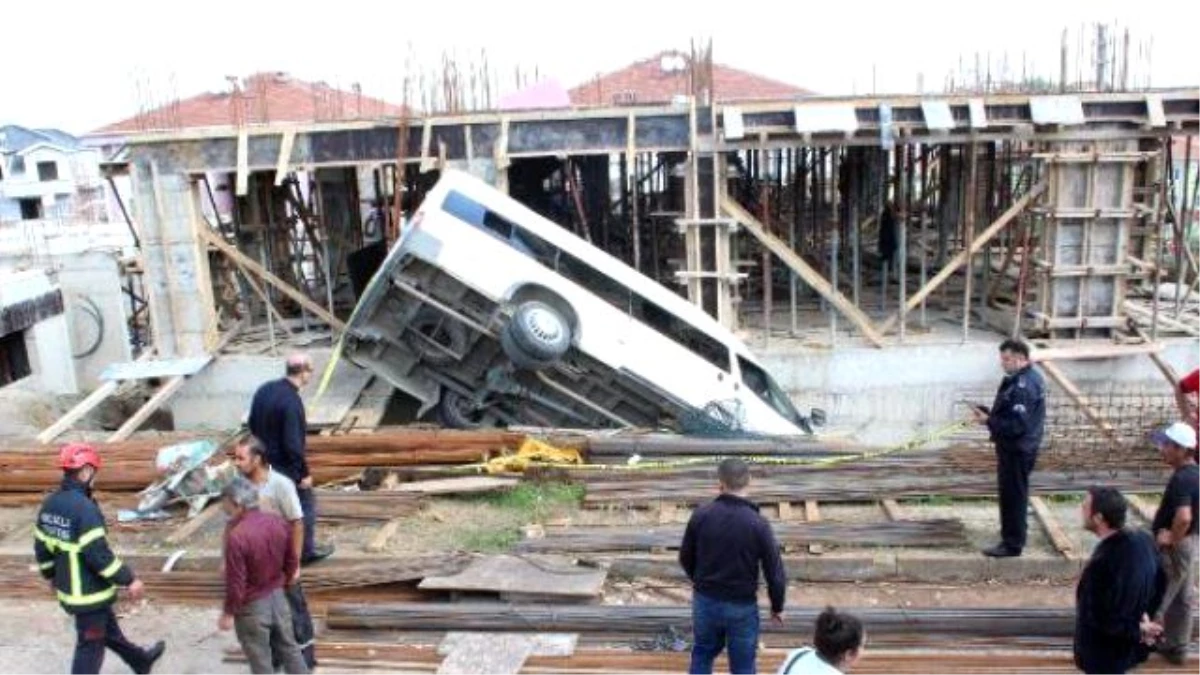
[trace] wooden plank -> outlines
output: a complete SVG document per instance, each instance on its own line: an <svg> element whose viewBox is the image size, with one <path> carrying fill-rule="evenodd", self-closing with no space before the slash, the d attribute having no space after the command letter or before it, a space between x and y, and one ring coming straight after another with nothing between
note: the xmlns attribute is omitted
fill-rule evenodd
<svg viewBox="0 0 1200 675"><path fill-rule="evenodd" d="M1035 349L1030 357L1031 361L1037 362L1061 360L1080 360L1118 358L1130 356L1139 356L1143 354L1153 354L1162 350L1162 345L1158 343L1143 343L1123 345L1114 344L1098 345L1082 345L1075 347L1053 347L1045 349Z"/></svg>
<svg viewBox="0 0 1200 675"><path fill-rule="evenodd" d="M526 558L508 555L495 555L477 559L461 572L450 576L428 576L417 587L423 590L434 590L529 594L567 598L594 598L599 596L607 576L606 570L577 566L567 559L548 557L539 558L536 563Z"/></svg>
<svg viewBox="0 0 1200 675"><path fill-rule="evenodd" d="M465 476L440 479L423 480L399 484L388 491L433 495L473 494L509 489L519 484L519 479L514 477L490 476Z"/></svg>
<svg viewBox="0 0 1200 675"><path fill-rule="evenodd" d="M157 410L176 393L180 390L188 378L184 376L176 376L171 378L157 390L151 398L122 424L120 428L106 439L105 443L114 443L126 440L131 435Z"/></svg>
<svg viewBox="0 0 1200 675"><path fill-rule="evenodd" d="M187 380L187 376L175 376L164 383L149 400L123 423L120 428L106 439L106 443L114 443L126 440L133 433L148 419L150 415L168 401L173 395L179 391ZM210 354L215 356L237 335L245 324L245 319L236 324L223 335Z"/></svg>
<svg viewBox="0 0 1200 675"><path fill-rule="evenodd" d="M929 295L946 281L960 268L967 264L969 260L1014 219L1024 211L1046 189L1047 183L1044 178L1017 201L974 239L966 250L961 251L952 258L919 290L907 299L904 311L910 311L920 305ZM879 334L886 334L897 324L901 313L896 311L879 328Z"/></svg>
<svg viewBox="0 0 1200 675"><path fill-rule="evenodd" d="M1031 496L1030 502L1038 519L1057 550L1065 557L1069 559L1076 559L1077 557L1071 540L1064 531L1061 525L1041 496Z"/></svg>
<svg viewBox="0 0 1200 675"><path fill-rule="evenodd" d="M880 504L887 518L892 521L898 521L903 519L898 502L893 499L882 499Z"/></svg>
<svg viewBox="0 0 1200 675"><path fill-rule="evenodd" d="M377 553L382 551L386 548L387 544L396 533L404 521L405 517L391 519L381 526L364 546L364 550L368 552Z"/></svg>
<svg viewBox="0 0 1200 675"><path fill-rule="evenodd" d="M533 640L526 635L507 633L474 633L466 635L444 659L436 672L440 674L514 674L520 672L533 649Z"/></svg>
<svg viewBox="0 0 1200 675"><path fill-rule="evenodd" d="M281 139L281 144L275 170L275 174L274 185L277 187L281 186L288 170L296 133L296 128L290 128L283 131Z"/></svg>
<svg viewBox="0 0 1200 675"><path fill-rule="evenodd" d="M1116 433L1114 427L1097 411L1093 408L1079 389L1053 362L1043 361L1038 364L1041 369L1066 392L1068 396L1081 410L1088 419L1109 438L1115 438Z"/></svg>
<svg viewBox="0 0 1200 675"><path fill-rule="evenodd" d="M870 320L866 315L827 280L784 242L770 233L761 222L730 197L723 195L720 205L722 210L740 223L768 249L778 257L806 283L832 304L857 327L874 346L883 347L882 335L877 333Z"/></svg>
<svg viewBox="0 0 1200 675"><path fill-rule="evenodd" d="M164 543L171 545L178 545L183 543L210 523L220 517L223 513L219 500L212 500L202 512L181 525L164 539Z"/></svg>
<svg viewBox="0 0 1200 675"><path fill-rule="evenodd" d="M796 515L793 510L791 502L782 501L778 503L779 520L784 521L791 521L796 519Z"/></svg>
<svg viewBox="0 0 1200 675"><path fill-rule="evenodd" d="M375 378L360 395L355 407L350 410L343 421L343 425L349 428L349 433L373 433L375 429L381 422L386 412L394 390L391 384L383 378Z"/></svg>
<svg viewBox="0 0 1200 675"><path fill-rule="evenodd" d="M236 157L236 196L246 196L248 192L248 180L249 176L248 161L248 133L247 128L243 127L238 130L237 136Z"/></svg>
<svg viewBox="0 0 1200 675"><path fill-rule="evenodd" d="M323 307L266 269L259 263L250 258L224 240L219 234L203 227L200 231L202 237L212 246L240 265L276 288L337 331L341 332L345 330L345 323L330 313Z"/></svg>
<svg viewBox="0 0 1200 675"><path fill-rule="evenodd" d="M532 655L537 656L569 656L575 653L579 637L578 633L532 633L524 635L533 642ZM452 631L446 633L438 647L437 653L442 656L447 655L457 647L463 640L475 635L486 635L486 633Z"/></svg>
<svg viewBox="0 0 1200 675"><path fill-rule="evenodd" d="M805 520L809 522L819 522L821 519L819 508L819 503L815 500L805 500L804 507ZM809 553L813 555L821 555L824 551L822 544L810 544L808 547Z"/></svg>
<svg viewBox="0 0 1200 675"><path fill-rule="evenodd" d="M49 443L72 427L72 426L116 391L119 385L118 381L106 381L80 402L51 425L38 434L36 438L39 443L44 444Z"/></svg>

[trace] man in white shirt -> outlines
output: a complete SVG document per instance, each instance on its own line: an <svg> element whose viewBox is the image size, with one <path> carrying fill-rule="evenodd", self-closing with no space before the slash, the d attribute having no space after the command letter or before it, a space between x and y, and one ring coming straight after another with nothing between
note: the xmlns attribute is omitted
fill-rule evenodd
<svg viewBox="0 0 1200 675"><path fill-rule="evenodd" d="M267 460L265 447L262 442L253 435L249 435L234 448L234 463L240 473L257 488L259 495L259 508L266 512L277 514L291 525L296 556L300 560L305 531L302 506L294 482L286 476L273 470ZM300 570L298 566L296 574L284 590L292 614L295 639L310 670L316 666L313 624L299 580Z"/></svg>
<svg viewBox="0 0 1200 675"><path fill-rule="evenodd" d="M815 647L805 647L791 651L785 659L778 672L782 675L843 675L858 661L865 645L865 636L861 622L853 615L838 613L833 607L827 607L816 620L813 640Z"/></svg>

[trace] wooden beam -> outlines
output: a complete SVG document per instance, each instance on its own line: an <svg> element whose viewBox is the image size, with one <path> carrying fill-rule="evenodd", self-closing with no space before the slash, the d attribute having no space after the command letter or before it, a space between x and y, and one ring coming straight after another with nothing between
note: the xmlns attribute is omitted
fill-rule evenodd
<svg viewBox="0 0 1200 675"><path fill-rule="evenodd" d="M120 428L106 439L105 443L116 443L126 440L133 433L158 409L177 392L181 389L186 380L186 376L181 375L172 377L156 391L154 395L148 400L132 415L122 424Z"/></svg>
<svg viewBox="0 0 1200 675"><path fill-rule="evenodd" d="M1070 379L1053 363L1049 361L1043 361L1039 363L1039 367L1066 392L1071 399L1081 410L1088 419L1110 439L1115 438L1115 430L1112 426L1099 412L1092 408L1086 398Z"/></svg>
<svg viewBox="0 0 1200 675"><path fill-rule="evenodd" d="M807 500L803 502L804 506L805 520L808 522L819 522L821 519L818 502L815 500ZM823 553L824 549L822 544L809 544L808 549L809 553L813 555L819 555Z"/></svg>
<svg viewBox="0 0 1200 675"><path fill-rule="evenodd" d="M43 430L36 438L39 443L44 444L51 443L56 438L68 430L84 416L116 391L121 383L117 380L110 380L103 383L83 400L63 415L50 426ZM153 349L144 352L135 362L140 362L144 361L153 354Z"/></svg>
<svg viewBox="0 0 1200 675"><path fill-rule="evenodd" d="M1043 499L1039 496L1031 496L1030 502L1038 519L1055 547L1061 555L1069 559L1077 559L1072 541L1066 534L1059 522Z"/></svg>
<svg viewBox="0 0 1200 675"><path fill-rule="evenodd" d="M183 543L222 514L222 509L218 500L212 500L203 511L180 526L164 539L165 544L178 545Z"/></svg>
<svg viewBox="0 0 1200 675"><path fill-rule="evenodd" d="M1045 178L1033 187L975 238L965 250L959 252L950 260L919 290L907 299L904 311L910 311L915 308L955 273L960 268L967 264L973 256L978 251L1005 228L1008 224L1025 210L1046 189L1047 183ZM894 328L900 317L900 312L895 312L879 328L879 333L885 334Z"/></svg>
<svg viewBox="0 0 1200 675"><path fill-rule="evenodd" d="M136 431L149 417L152 413L158 409L176 393L181 389L188 376L174 376L160 387L151 398L122 424L120 428L106 439L106 443L117 443L125 440ZM222 337L211 353L215 355L228 344L243 326L245 322L238 322L228 331Z"/></svg>
<svg viewBox="0 0 1200 675"><path fill-rule="evenodd" d="M1167 380L1173 392L1178 390L1178 386L1179 378L1177 373L1171 365L1167 363L1157 352L1148 352L1148 355L1162 374ZM1150 341L1147 337L1141 330L1133 318L1129 318L1127 323L1130 333L1145 340Z"/></svg>
<svg viewBox="0 0 1200 675"><path fill-rule="evenodd" d="M1035 362L1063 360L1079 360L1116 358L1128 356L1139 356L1143 354L1153 354L1162 350L1162 345L1158 343L1143 343L1122 345L1116 344L1092 345L1082 345L1075 347L1055 347L1043 349L1035 349L1031 355L1031 360Z"/></svg>
<svg viewBox="0 0 1200 675"><path fill-rule="evenodd" d="M249 176L248 161L248 130L244 127L238 130L236 152L236 183L235 187L237 196L246 196L248 192L248 180Z"/></svg>
<svg viewBox="0 0 1200 675"><path fill-rule="evenodd" d="M223 253L240 266L251 272L276 288L329 325L335 331L344 332L346 324L292 286L264 268L261 264L247 256L228 243L217 233L205 228L200 230L201 236L212 246Z"/></svg>
<svg viewBox="0 0 1200 675"><path fill-rule="evenodd" d="M857 327L874 346L883 347L882 336L875 330L870 320L866 315L827 280L784 242L768 232L761 222L730 197L722 196L720 207L730 217L738 221L766 247L784 262L806 283L832 304Z"/></svg>
<svg viewBox="0 0 1200 675"><path fill-rule="evenodd" d="M266 308L280 325L282 331L287 332L285 319L269 298L263 289L245 267L241 265L236 261L232 261L254 293L263 301Z"/></svg>
<svg viewBox="0 0 1200 675"><path fill-rule="evenodd" d="M289 168L292 151L296 134L296 128L288 128L282 133L280 149L276 165L274 184L277 187L281 186Z"/></svg>

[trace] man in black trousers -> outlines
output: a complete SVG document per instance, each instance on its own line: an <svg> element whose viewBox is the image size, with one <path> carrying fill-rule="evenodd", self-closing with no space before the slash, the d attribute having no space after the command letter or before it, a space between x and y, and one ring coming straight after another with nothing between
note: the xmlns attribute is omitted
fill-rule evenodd
<svg viewBox="0 0 1200 675"><path fill-rule="evenodd" d="M1010 339L1000 345L1000 361L1005 374L991 408L972 408L976 421L987 426L997 454L999 504L1001 524L1001 542L982 552L991 557L1019 557L1026 543L1029 490L1029 477L1036 463L1037 455L1043 436L1045 413L1045 386L1042 375L1032 367L1028 346L1022 342Z"/></svg>
<svg viewBox="0 0 1200 675"><path fill-rule="evenodd" d="M757 596L761 569L767 583L771 621L782 624L786 589L786 575L779 547L769 523L759 512L758 506L746 497L750 476L748 465L740 459L729 458L718 466L719 495L715 500L697 508L687 524L680 549L679 560L693 587L692 613L694 638L689 673L711 673L714 659L728 647L730 673L755 673L760 620Z"/></svg>
<svg viewBox="0 0 1200 675"><path fill-rule="evenodd" d="M1086 673L1124 673L1146 659L1150 646L1163 628L1149 619L1161 601L1165 582L1153 539L1145 530L1124 527L1127 513L1127 500L1114 488L1090 488L1081 507L1084 528L1096 535L1099 541L1080 577L1076 591L1077 609L1074 642L1075 665Z"/></svg>
<svg viewBox="0 0 1200 675"><path fill-rule="evenodd" d="M305 354L297 353L287 357L285 377L265 383L256 392L252 400L248 421L250 432L265 445L268 459L272 468L291 479L296 487L303 513L304 527L304 540L300 563L305 565L327 557L333 552L332 546L315 544L316 501L306 457L306 443L307 425L304 404L299 392L311 379L314 369L311 359Z"/></svg>

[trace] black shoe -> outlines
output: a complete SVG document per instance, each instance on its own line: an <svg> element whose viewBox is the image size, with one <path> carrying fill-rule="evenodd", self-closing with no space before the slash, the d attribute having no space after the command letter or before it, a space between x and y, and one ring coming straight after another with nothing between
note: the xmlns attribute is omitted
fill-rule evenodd
<svg viewBox="0 0 1200 675"><path fill-rule="evenodd" d="M1019 557L1021 554L1021 550L1013 549L1003 544L997 544L997 545L981 550L982 554L989 557L996 558Z"/></svg>
<svg viewBox="0 0 1200 675"><path fill-rule="evenodd" d="M324 559L332 555L335 549L333 545L321 544L314 545L312 554L302 557L300 565L306 566Z"/></svg>
<svg viewBox="0 0 1200 675"><path fill-rule="evenodd" d="M160 640L146 651L146 662L145 669L137 672L147 674L151 672L156 662L161 658L165 651L165 641Z"/></svg>

